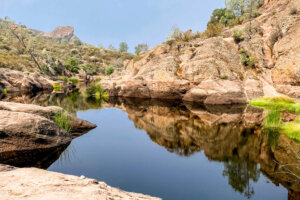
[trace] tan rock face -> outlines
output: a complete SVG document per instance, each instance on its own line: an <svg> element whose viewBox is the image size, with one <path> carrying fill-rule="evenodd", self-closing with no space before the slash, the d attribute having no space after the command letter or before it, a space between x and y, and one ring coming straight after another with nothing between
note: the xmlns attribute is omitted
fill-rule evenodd
<svg viewBox="0 0 300 200"><path fill-rule="evenodd" d="M300 96L296 94L300 87L300 43L295 42L300 36L300 14L292 15L291 10L296 8L300 11L300 1L296 0L266 0L260 10L261 15L252 21L252 25L251 32L247 31L248 23L243 24L237 27L244 30L243 41L236 45L232 38L232 29L226 29L223 34L223 38L219 37L204 39L195 39L188 42L179 42L171 40L155 47L141 56L137 59L131 61L123 72L101 81L112 96L119 96L149 98L176 99L184 99L189 101L193 101L216 104L226 103L244 103L248 100L266 95L279 95L278 92L281 92L292 97ZM255 59L255 69L251 69L242 65L240 50L245 49L249 55ZM280 30L279 37L274 39L274 34L276 30ZM226 82L228 87L221 84L223 78L231 82ZM287 89L291 85L295 86L292 91ZM238 87L238 90L231 91L231 89ZM276 90L280 84L280 89Z"/></svg>
<svg viewBox="0 0 300 200"><path fill-rule="evenodd" d="M28 74L17 71L16 71L0 68L0 88L6 88L8 92L21 92L21 91L25 93L32 92L36 92L45 90L52 91L53 88L50 82L45 78L36 73L28 73Z"/></svg>
<svg viewBox="0 0 300 200"><path fill-rule="evenodd" d="M41 199L46 200L61 199L76 200L80 199L103 200L117 199L128 200L159 200L160 198L151 197L146 195L134 193L126 192L116 188L111 187L102 182L84 177L79 177L52 172L34 168L15 168L3 165L0 165L0 179L3 180L0 184L0 195L2 200L15 200L20 199L27 200L39 200Z"/></svg>
<svg viewBox="0 0 300 200"><path fill-rule="evenodd" d="M28 157L28 155L34 156L31 159L37 159L44 155L45 157L55 153L60 148L64 149L71 141L75 137L81 135L87 131L96 127L97 126L84 120L79 119L75 116L69 115L69 122L71 126L71 133L67 133L56 124L53 119L55 115L58 111L62 111L62 109L58 107L43 107L34 105L4 102L0 102L0 136L1 140L0 145L0 159L2 163L5 163L17 165L22 165L22 160L15 161L16 155L23 155L20 157ZM27 162L25 158L23 162Z"/></svg>
<svg viewBox="0 0 300 200"><path fill-rule="evenodd" d="M74 34L74 28L70 26L60 26L56 28L52 31L48 33L44 33L44 36L52 38L57 38L66 39L68 41L79 40Z"/></svg>

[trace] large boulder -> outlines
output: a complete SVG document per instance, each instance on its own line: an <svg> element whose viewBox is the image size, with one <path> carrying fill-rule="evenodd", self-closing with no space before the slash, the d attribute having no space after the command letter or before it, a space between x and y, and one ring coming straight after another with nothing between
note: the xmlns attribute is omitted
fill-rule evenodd
<svg viewBox="0 0 300 200"><path fill-rule="evenodd" d="M59 107L55 106L52 106L44 107L36 105L7 102L0 101L0 110L5 110L15 112L21 112L28 113L41 116L49 119L53 120L56 114L59 112L63 111L63 109ZM96 125L85 120L80 119L73 115L68 113L68 117L71 128L72 127L71 131L74 133L79 132L84 132L91 129L96 128Z"/></svg>
<svg viewBox="0 0 300 200"><path fill-rule="evenodd" d="M161 199L141 194L123 191L119 189L111 187L104 183L96 180L83 177L78 177L34 168L16 168L4 165L0 165L0 177L1 181L0 186L0 195L2 200L15 200L19 199L28 200L37 200L44 199L42 200L65 199L73 200L82 199L91 199L96 200L113 199L136 200L157 200Z"/></svg>
<svg viewBox="0 0 300 200"><path fill-rule="evenodd" d="M6 88L7 92L20 92L27 93L43 91L52 91L53 87L50 81L37 73L25 73L17 71L1 68L0 69L0 87L5 88Z"/></svg>
<svg viewBox="0 0 300 200"><path fill-rule="evenodd" d="M27 104L4 102L0 101L0 149L0 162L20 166L28 166L28 157L35 163L34 166L47 167L49 163L57 158L58 153L64 150L68 146L72 139L96 127L97 126L70 114L68 116L68 120L71 127L71 131L67 132L61 128L54 122L54 118L57 112L62 112L63 110L58 107L44 107ZM19 156L23 159L15 159Z"/></svg>
<svg viewBox="0 0 300 200"><path fill-rule="evenodd" d="M183 100L196 102L208 104L231 104L246 103L247 99L242 86L242 82L237 81L221 80L208 80L201 82L198 86L193 88L187 93L183 99Z"/></svg>

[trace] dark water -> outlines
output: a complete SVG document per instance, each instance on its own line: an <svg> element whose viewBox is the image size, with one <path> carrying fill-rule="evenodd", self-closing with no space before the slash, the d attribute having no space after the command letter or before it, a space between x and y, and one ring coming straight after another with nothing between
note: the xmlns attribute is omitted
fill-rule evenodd
<svg viewBox="0 0 300 200"><path fill-rule="evenodd" d="M104 181L108 184L125 190L148 194L171 200L181 200L185 199L189 200L208 199L246 199L251 196L254 199L287 199L287 190L281 186L276 186L268 181L259 171L259 166L255 164L251 164L246 161L228 162L224 162L211 160L205 156L204 152L199 152L189 156L185 156L173 153L158 145L150 139L146 132L135 127L134 123L129 119L126 112L113 108L98 110L93 110L82 112L78 112L78 116L97 124L98 128L83 136L74 140L68 150L69 154L68 158L61 158L50 166L48 170L77 175L82 175Z"/></svg>
<svg viewBox="0 0 300 200"><path fill-rule="evenodd" d="M286 199L298 199L300 189L299 184L293 177L282 173L276 163L287 159L291 154L285 154L286 150L270 146L272 138L261 133L259 128L262 121L262 112L244 105L234 106L197 106L174 102L142 100L116 100L109 103L99 104L87 104L75 95L70 98L57 99L53 97L50 104L47 100L37 102L41 104L59 105L72 112L77 112L77 116L97 124L97 128L82 136L73 140L71 144L63 151L58 159L53 163L53 157L49 163L48 170L92 178L105 182L114 187L118 187L124 190L160 197L166 200L235 199L279 200ZM276 144L282 144L281 138L276 137Z"/></svg>

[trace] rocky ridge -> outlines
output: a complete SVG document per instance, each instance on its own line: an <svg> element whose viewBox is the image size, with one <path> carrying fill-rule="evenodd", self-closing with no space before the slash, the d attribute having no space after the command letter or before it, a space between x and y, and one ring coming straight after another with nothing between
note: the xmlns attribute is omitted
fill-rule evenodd
<svg viewBox="0 0 300 200"><path fill-rule="evenodd" d="M78 37L74 34L74 27L68 26L58 26L60 27L56 27L53 31L45 33L42 33L43 36L55 39L55 38L64 39L69 42L71 42L75 40L79 40L80 41Z"/></svg>
<svg viewBox="0 0 300 200"><path fill-rule="evenodd" d="M250 34L244 33L242 42L236 44L232 37L232 29L223 30L222 37L204 38L199 38L186 42L179 42L175 40L170 40L159 45L128 63L123 71L115 74L108 78L104 78L101 82L111 96L116 96L146 98L175 99L210 104L226 104L245 103L249 100L262 96L271 96L283 94L295 98L300 97L300 82L298 76L300 53L300 46L293 41L300 37L300 14L291 14L291 9L297 9L300 13L300 2L296 0L265 0L260 10L261 15L251 22L254 27ZM249 55L255 57L255 69L245 67L241 62L240 49L245 50ZM250 23L246 23L237 27L244 30ZM274 42L274 34L279 31L280 35Z"/></svg>

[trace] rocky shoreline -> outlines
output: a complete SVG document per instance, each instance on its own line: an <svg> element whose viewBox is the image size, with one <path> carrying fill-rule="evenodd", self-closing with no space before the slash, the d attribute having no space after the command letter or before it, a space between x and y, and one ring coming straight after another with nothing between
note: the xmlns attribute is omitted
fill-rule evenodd
<svg viewBox="0 0 300 200"><path fill-rule="evenodd" d="M64 199L73 200L82 199L105 200L117 199L128 200L159 200L160 198L151 197L146 195L128 192L115 188L109 186L103 182L92 179L86 178L83 176L79 177L52 172L35 168L17 168L4 165L0 165L0 179L2 180L0 184L0 195L2 200L15 200L19 199L30 200L37 200L44 199L42 200Z"/></svg>
<svg viewBox="0 0 300 200"><path fill-rule="evenodd" d="M73 115L68 114L71 127L69 134L57 125L53 120L56 113L64 110L55 106L43 107L35 105L7 102L0 101L0 159L1 163L9 165L0 165L0 179L5 181L0 182L0 193L1 199L7 200L18 199L53 199L59 196L62 199L84 199L88 196L91 199L99 200L106 199L123 199L134 200L159 199L152 197L123 191L119 189L111 187L102 182L90 179L51 172L45 170L34 168L17 168L9 166L10 165L25 167L31 166L46 169L50 160L56 160L60 154L69 145L73 138L77 137L96 127L96 125L84 120L80 119ZM30 164L28 162L29 158Z"/></svg>

